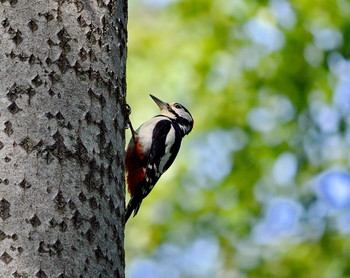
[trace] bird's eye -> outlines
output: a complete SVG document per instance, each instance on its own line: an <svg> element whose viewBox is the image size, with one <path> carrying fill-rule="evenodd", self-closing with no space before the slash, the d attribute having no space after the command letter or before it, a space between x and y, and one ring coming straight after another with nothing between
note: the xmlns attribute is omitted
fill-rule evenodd
<svg viewBox="0 0 350 278"><path fill-rule="evenodd" d="M178 109L182 108L183 107L179 104L175 104L174 107Z"/></svg>

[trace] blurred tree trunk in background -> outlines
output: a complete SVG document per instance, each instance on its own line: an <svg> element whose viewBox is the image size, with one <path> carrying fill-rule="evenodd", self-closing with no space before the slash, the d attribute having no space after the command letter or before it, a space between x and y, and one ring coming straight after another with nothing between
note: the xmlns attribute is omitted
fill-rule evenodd
<svg viewBox="0 0 350 278"><path fill-rule="evenodd" d="M124 201L124 176L123 171L124 149L124 123L126 42L127 2L123 0L108 0L86 1L44 0L29 1L19 0L0 0L0 125L0 157L1 161L0 178L0 277L124 277L123 221Z"/></svg>

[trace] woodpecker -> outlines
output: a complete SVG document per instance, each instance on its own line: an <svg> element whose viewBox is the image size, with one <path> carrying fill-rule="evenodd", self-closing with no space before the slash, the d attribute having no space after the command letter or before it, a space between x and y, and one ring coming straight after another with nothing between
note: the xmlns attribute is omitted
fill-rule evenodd
<svg viewBox="0 0 350 278"><path fill-rule="evenodd" d="M161 114L157 115L144 123L135 131L131 130L133 135L130 141L127 149L125 162L128 186L128 190L131 197L126 209L125 218L125 224L133 211L135 217L144 198L149 194L160 177L172 164L180 148L181 142L183 137L191 132L194 122L190 112L182 105L178 103L166 103L152 95L150 96L161 110Z"/></svg>

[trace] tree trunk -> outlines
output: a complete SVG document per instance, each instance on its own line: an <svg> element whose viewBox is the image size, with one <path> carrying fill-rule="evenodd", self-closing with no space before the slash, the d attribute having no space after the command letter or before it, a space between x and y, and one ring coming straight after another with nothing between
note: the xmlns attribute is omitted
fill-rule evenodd
<svg viewBox="0 0 350 278"><path fill-rule="evenodd" d="M0 277L85 277L124 277L123 221L124 207L124 131L125 83L127 0L0 0L0 162Z"/></svg>

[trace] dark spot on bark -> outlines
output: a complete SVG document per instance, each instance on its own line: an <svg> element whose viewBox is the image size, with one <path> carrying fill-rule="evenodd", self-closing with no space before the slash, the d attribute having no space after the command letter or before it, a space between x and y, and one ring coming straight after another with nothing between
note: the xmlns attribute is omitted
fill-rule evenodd
<svg viewBox="0 0 350 278"><path fill-rule="evenodd" d="M55 116L56 119L60 121L64 121L65 119L61 112L57 112Z"/></svg>
<svg viewBox="0 0 350 278"><path fill-rule="evenodd" d="M67 71L71 66L67 58L66 59L66 55L62 52L59 57L55 62L58 67L63 74L67 72Z"/></svg>
<svg viewBox="0 0 350 278"><path fill-rule="evenodd" d="M32 185L25 179L23 179L19 184L20 187L24 189L29 189Z"/></svg>
<svg viewBox="0 0 350 278"><path fill-rule="evenodd" d="M29 86L25 91L25 95L26 93L28 97L28 103L30 106L31 99L36 93L33 87Z"/></svg>
<svg viewBox="0 0 350 278"><path fill-rule="evenodd" d="M82 203L86 201L87 199L84 193L82 192L80 192L79 196L78 196L80 201L82 202Z"/></svg>
<svg viewBox="0 0 350 278"><path fill-rule="evenodd" d="M5 162L7 163L11 161L11 158L10 158L6 156L4 159Z"/></svg>
<svg viewBox="0 0 350 278"><path fill-rule="evenodd" d="M48 277L45 272L41 269L36 273L36 277L39 278L47 278Z"/></svg>
<svg viewBox="0 0 350 278"><path fill-rule="evenodd" d="M0 241L5 240L3 239L7 238L7 236L1 229L0 232Z"/></svg>
<svg viewBox="0 0 350 278"><path fill-rule="evenodd" d="M38 13L39 16L44 16L47 22L48 22L54 19L54 17L51 13L47 12L45 13Z"/></svg>
<svg viewBox="0 0 350 278"><path fill-rule="evenodd" d="M56 83L60 81L60 77L55 71L51 71L48 76L49 76L49 78L52 83L52 84Z"/></svg>
<svg viewBox="0 0 350 278"><path fill-rule="evenodd" d="M57 33L57 37L58 37L60 41L59 45L63 51L64 53L68 53L70 50L71 49L69 44L68 43L71 39L66 29L64 28L63 28Z"/></svg>
<svg viewBox="0 0 350 278"><path fill-rule="evenodd" d="M16 4L17 4L18 0L9 0L10 5L13 6Z"/></svg>
<svg viewBox="0 0 350 278"><path fill-rule="evenodd" d="M113 213L115 209L114 202L113 204L113 199L110 197L109 196L108 206L111 213Z"/></svg>
<svg viewBox="0 0 350 278"><path fill-rule="evenodd" d="M93 123L93 119L91 113L89 112L88 111L85 115L85 119L87 123L88 124L92 124Z"/></svg>
<svg viewBox="0 0 350 278"><path fill-rule="evenodd" d="M75 146L75 151L74 155L77 160L79 161L80 165L88 164L89 160L88 152L82 141L80 137L77 138L77 143Z"/></svg>
<svg viewBox="0 0 350 278"><path fill-rule="evenodd" d="M69 200L68 203L69 207L71 210L75 210L76 208L76 207L75 203L71 200Z"/></svg>
<svg viewBox="0 0 350 278"><path fill-rule="evenodd" d="M63 247L63 246L59 239L52 245L50 245L48 246L52 248L49 249L52 249L55 254L57 254L58 257L60 257L64 248Z"/></svg>
<svg viewBox="0 0 350 278"><path fill-rule="evenodd" d="M104 147L106 142L106 138L105 138L107 130L107 128L104 121L102 119L98 124L100 131L100 133L98 135L99 143L99 147L100 145L101 151Z"/></svg>
<svg viewBox="0 0 350 278"><path fill-rule="evenodd" d="M3 198L0 202L0 218L1 216L2 220L5 220L11 216L10 211L10 206L11 206L9 202L5 199Z"/></svg>
<svg viewBox="0 0 350 278"><path fill-rule="evenodd" d="M99 246L98 245L96 250L95 248L95 256L97 260L98 261L103 258L103 254Z"/></svg>
<svg viewBox="0 0 350 278"><path fill-rule="evenodd" d="M96 183L94 176L94 174L99 168L96 163L94 159L92 159L89 163L89 171L85 176L84 181L83 181L89 193L96 189L97 186Z"/></svg>
<svg viewBox="0 0 350 278"><path fill-rule="evenodd" d="M85 262L84 271L87 272L88 270L88 268L87 268L90 264L89 259L86 259ZM81 274L79 277L80 278L84 278Z"/></svg>
<svg viewBox="0 0 350 278"><path fill-rule="evenodd" d="M78 0L74 1L74 3L77 9L78 13L79 13L84 9L84 5L82 1Z"/></svg>
<svg viewBox="0 0 350 278"><path fill-rule="evenodd" d="M107 44L106 43L105 48L106 53L110 53L111 52L111 48L109 44Z"/></svg>
<svg viewBox="0 0 350 278"><path fill-rule="evenodd" d="M69 121L66 126L66 128L70 130L74 128L73 127L71 123Z"/></svg>
<svg viewBox="0 0 350 278"><path fill-rule="evenodd" d="M31 81L34 86L37 87L41 86L43 83L43 82L40 77L39 75L36 75Z"/></svg>
<svg viewBox="0 0 350 278"><path fill-rule="evenodd" d="M13 235L12 233L11 239L14 241L18 240L18 235L14 233Z"/></svg>
<svg viewBox="0 0 350 278"><path fill-rule="evenodd" d="M102 28L103 32L106 32L109 28L109 24L105 16L103 16L101 20L102 24Z"/></svg>
<svg viewBox="0 0 350 278"><path fill-rule="evenodd" d="M54 43L51 39L50 37L47 41L47 44L51 47L56 45L58 45Z"/></svg>
<svg viewBox="0 0 350 278"><path fill-rule="evenodd" d="M86 34L86 38L89 43L94 44L96 43L96 39L93 33L94 32L90 30L90 32L89 30Z"/></svg>
<svg viewBox="0 0 350 278"><path fill-rule="evenodd" d="M20 53L18 56L18 58L19 58L21 62L23 62L27 60L28 60L29 56L28 55L24 53Z"/></svg>
<svg viewBox="0 0 350 278"><path fill-rule="evenodd" d="M74 69L76 75L81 76L83 75L83 69L78 61L77 60L73 66L73 70Z"/></svg>
<svg viewBox="0 0 350 278"><path fill-rule="evenodd" d="M52 65L53 62L50 57L47 57L45 60L45 61L48 66Z"/></svg>
<svg viewBox="0 0 350 278"><path fill-rule="evenodd" d="M39 226L41 225L41 221L40 220L36 214L34 214L34 216L30 219L29 220L30 223L34 228Z"/></svg>
<svg viewBox="0 0 350 278"><path fill-rule="evenodd" d="M108 181L111 183L112 182L114 177L113 172L113 170L111 164L108 166L107 172L108 174Z"/></svg>
<svg viewBox="0 0 350 278"><path fill-rule="evenodd" d="M7 56L5 57L10 57L12 59L16 58L16 54L14 54L13 50L8 54L9 53L5 54Z"/></svg>
<svg viewBox="0 0 350 278"><path fill-rule="evenodd" d="M45 112L45 116L50 120L54 118L54 116L51 112L47 112L46 114Z"/></svg>
<svg viewBox="0 0 350 278"><path fill-rule="evenodd" d="M15 278L26 278L30 277L28 273L24 272L20 272L16 271L11 275Z"/></svg>
<svg viewBox="0 0 350 278"><path fill-rule="evenodd" d="M102 0L97 0L97 3L99 7L104 7L105 5L104 1Z"/></svg>
<svg viewBox="0 0 350 278"><path fill-rule="evenodd" d="M105 97L101 94L99 98L100 104L102 108L105 107L106 103L106 101Z"/></svg>
<svg viewBox="0 0 350 278"><path fill-rule="evenodd" d="M16 100L18 98L18 94L16 86L18 85L14 84L9 90L7 94L6 95L8 99L12 102Z"/></svg>
<svg viewBox="0 0 350 278"><path fill-rule="evenodd" d="M55 205L55 207L56 209L61 211L64 210L67 203L63 195L62 191L59 191L54 199Z"/></svg>
<svg viewBox="0 0 350 278"><path fill-rule="evenodd" d="M31 66L32 65L34 64L36 59L34 55L32 54L31 54L28 60L28 62Z"/></svg>
<svg viewBox="0 0 350 278"><path fill-rule="evenodd" d="M32 139L27 136L28 137L26 137L20 141L19 145L25 150L27 154L30 154L34 149L37 144Z"/></svg>
<svg viewBox="0 0 350 278"><path fill-rule="evenodd" d="M65 221L61 221L63 222L59 223L59 229L61 232L65 232L67 229L67 225Z"/></svg>
<svg viewBox="0 0 350 278"><path fill-rule="evenodd" d="M95 197L91 197L89 200L89 204L91 208L95 210L96 209L98 208L98 205Z"/></svg>
<svg viewBox="0 0 350 278"><path fill-rule="evenodd" d="M5 251L0 257L0 260L7 265L8 264L14 259Z"/></svg>
<svg viewBox="0 0 350 278"><path fill-rule="evenodd" d="M4 146L4 145L0 140L0 151Z"/></svg>
<svg viewBox="0 0 350 278"><path fill-rule="evenodd" d="M64 158L65 157L72 157L72 153L68 150L64 143L64 139L61 134L57 131L53 136L53 138L55 141L55 143L53 145L47 146L48 147L44 150L58 158L60 160Z"/></svg>
<svg viewBox="0 0 350 278"><path fill-rule="evenodd" d="M77 19L77 21L80 27L86 27L87 25L87 24L82 15L80 15Z"/></svg>
<svg viewBox="0 0 350 278"><path fill-rule="evenodd" d="M63 246L59 239L57 240L56 240L54 244L48 244L43 241L42 240L39 244L38 251L40 253L48 253L50 257L56 255L60 257L62 253L63 249Z"/></svg>
<svg viewBox="0 0 350 278"><path fill-rule="evenodd" d="M92 230L96 231L100 229L100 224L96 217L97 216L93 216L89 219L90 225L90 226L92 229Z"/></svg>
<svg viewBox="0 0 350 278"><path fill-rule="evenodd" d="M23 39L21 35L22 35L21 31L17 30L13 38L12 39L13 41L16 45L17 46L22 43Z"/></svg>
<svg viewBox="0 0 350 278"><path fill-rule="evenodd" d="M71 219L74 229L78 229L82 223L82 216L78 210L76 210L72 218Z"/></svg>
<svg viewBox="0 0 350 278"><path fill-rule="evenodd" d="M96 57L93 51L90 49L88 53L89 58L90 62L92 62L96 60Z"/></svg>
<svg viewBox="0 0 350 278"><path fill-rule="evenodd" d="M7 107L7 108L12 115L14 115L23 110L19 108L15 102L14 102Z"/></svg>
<svg viewBox="0 0 350 278"><path fill-rule="evenodd" d="M7 121L4 123L5 127L4 132L9 136L11 136L13 134L12 123L10 121Z"/></svg>
<svg viewBox="0 0 350 278"><path fill-rule="evenodd" d="M8 27L10 24L8 18L5 18L1 23L4 28Z"/></svg>
<svg viewBox="0 0 350 278"><path fill-rule="evenodd" d="M48 251L46 247L47 247L45 243L43 242L45 241L40 241L39 243L38 252L41 253L48 253Z"/></svg>
<svg viewBox="0 0 350 278"><path fill-rule="evenodd" d="M114 150L112 142L109 142L107 146L103 149L103 153L106 159L108 159L111 164L114 159Z"/></svg>
<svg viewBox="0 0 350 278"><path fill-rule="evenodd" d="M95 240L94 232L89 228L85 234L86 239L87 239L90 244Z"/></svg>
<svg viewBox="0 0 350 278"><path fill-rule="evenodd" d="M58 224L56 220L53 218L49 221L49 223L51 228L55 228Z"/></svg>
<svg viewBox="0 0 350 278"><path fill-rule="evenodd" d="M9 30L8 28L8 33L11 35L15 35L16 34L16 30L10 26Z"/></svg>
<svg viewBox="0 0 350 278"><path fill-rule="evenodd" d="M30 20L28 23L28 26L32 32L34 32L38 30L38 26L36 22L34 20Z"/></svg>
<svg viewBox="0 0 350 278"><path fill-rule="evenodd" d="M30 104L30 101L31 99L36 93L33 87L26 85L28 86L22 85L17 85L15 82L10 88L7 93L6 96L11 102L15 102L15 100L19 97L24 94L28 95L28 104Z"/></svg>
<svg viewBox="0 0 350 278"><path fill-rule="evenodd" d="M55 95L55 92L50 88L48 91L48 93L51 97Z"/></svg>
<svg viewBox="0 0 350 278"><path fill-rule="evenodd" d="M79 54L78 54L82 61L85 61L87 58L87 51L82 47L79 52Z"/></svg>
<svg viewBox="0 0 350 278"><path fill-rule="evenodd" d="M97 96L92 89L93 88L89 88L88 93L91 99L92 98L94 97L97 98Z"/></svg>

